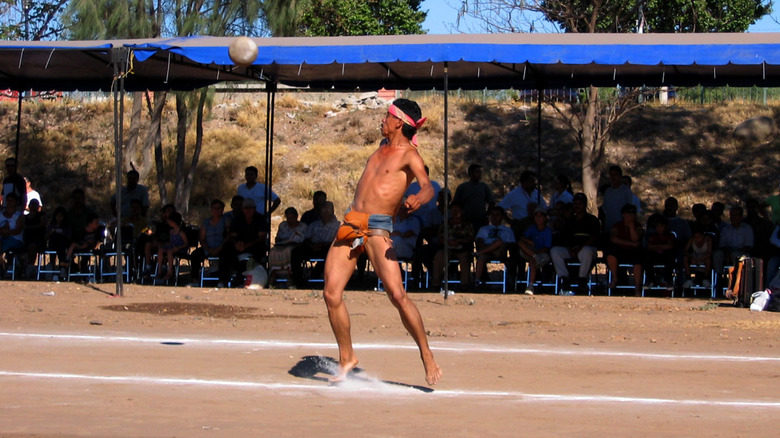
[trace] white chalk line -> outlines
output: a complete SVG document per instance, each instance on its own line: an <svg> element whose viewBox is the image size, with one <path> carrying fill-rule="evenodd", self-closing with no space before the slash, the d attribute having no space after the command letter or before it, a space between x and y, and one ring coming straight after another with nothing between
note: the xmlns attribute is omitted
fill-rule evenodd
<svg viewBox="0 0 780 438"><path fill-rule="evenodd" d="M543 394L506 391L437 390L430 393L424 393L416 389L386 383L372 378L367 383L350 382L350 384L331 387L325 383L321 385L257 382L233 380L184 378L149 377L143 376L110 376L52 373L44 373L0 371L0 377L27 379L81 380L103 383L157 385L173 385L195 387L200 386L245 389L249 390L256 389L273 390L281 392L297 391L301 392L320 391L332 394L343 394L363 397L378 392L384 397L393 395L404 396L437 397L503 398L518 402L555 402L568 403L572 402L599 403L626 403L646 405L668 405L725 407L780 408L780 402L740 400L712 400L653 398L595 395L557 394Z"/></svg>
<svg viewBox="0 0 780 438"><path fill-rule="evenodd" d="M653 353L581 349L535 348L491 345L487 346L455 343L457 344L433 344L431 350L443 352L468 353L524 354L549 355L615 357L670 360L761 362L780 362L780 357L735 355L677 353ZM155 344L176 343L192 345L240 346L261 349L335 349L335 343L323 343L271 340L219 339L195 338L168 338L108 335L101 336L93 335L26 333L12 333L0 332L0 338L60 340L91 342L102 342L151 343ZM357 349L385 349L389 350L408 349L418 349L414 344L358 343L353 345Z"/></svg>

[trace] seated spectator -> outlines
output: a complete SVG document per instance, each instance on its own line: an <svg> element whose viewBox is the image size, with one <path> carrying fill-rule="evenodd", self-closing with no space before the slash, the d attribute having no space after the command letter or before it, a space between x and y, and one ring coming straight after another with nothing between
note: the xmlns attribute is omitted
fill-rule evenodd
<svg viewBox="0 0 780 438"><path fill-rule="evenodd" d="M307 226L303 243L292 250L291 255L291 269L294 283L298 289L305 288L307 284L307 280L305 277L303 267L304 262L311 259L325 259L328 253L330 247L336 236L340 223L337 219L334 213L334 207L332 202L326 201L323 205L320 219ZM318 262L311 276L321 276L324 265Z"/></svg>
<svg viewBox="0 0 780 438"><path fill-rule="evenodd" d="M450 217L448 221L448 234L447 239L448 253L448 257L445 258L445 252L443 248L439 249L434 257L432 273L431 286L434 290L439 290L441 286L442 274L449 259L457 258L460 269L460 285L462 290L467 290L471 289L471 264L474 245L474 235L473 226L463 218L463 208L461 204L453 202L450 206ZM439 237L440 241L444 242L444 223L439 227Z"/></svg>
<svg viewBox="0 0 780 438"><path fill-rule="evenodd" d="M234 272L243 273L249 256L261 264L266 255L266 242L268 231L266 216L257 212L256 202L251 198L245 198L243 202L242 213L234 217L229 230L228 240L220 254L219 262L220 282L223 287L229 283L231 274Z"/></svg>
<svg viewBox="0 0 780 438"><path fill-rule="evenodd" d="M667 229L668 222L666 217L657 213L650 216L647 225L648 230L652 229L652 234L648 231L644 265L646 266L646 272L649 272L650 284L658 284L670 293L673 289L673 274L677 255L675 235ZM658 273L653 266L662 266L660 282L658 279Z"/></svg>
<svg viewBox="0 0 780 438"><path fill-rule="evenodd" d="M31 278L34 271L38 253L42 252L45 248L47 219L46 215L41 208L38 199L31 199L29 206L29 212L25 212L24 244L26 248L27 278Z"/></svg>
<svg viewBox="0 0 780 438"><path fill-rule="evenodd" d="M312 209L308 210L301 215L300 222L304 223L307 226L321 218L320 212L322 207L327 200L327 194L323 191L319 190L314 192L312 200Z"/></svg>
<svg viewBox="0 0 780 438"><path fill-rule="evenodd" d="M575 258L580 264L575 288L577 292L581 292L587 287L587 278L593 265L597 250L596 246L600 236L601 225L597 217L587 212L588 199L584 193L577 193L573 198L570 216L566 218L561 231L550 251L550 256L557 276L561 278L561 293L566 294L572 292L572 285L569 279L569 271L565 261Z"/></svg>
<svg viewBox="0 0 780 438"><path fill-rule="evenodd" d="M231 199L230 206L231 210L223 214L226 220L227 225L229 227L234 217L236 217L242 214L242 209L244 197L239 195L234 195Z"/></svg>
<svg viewBox="0 0 780 438"><path fill-rule="evenodd" d="M573 202L573 192L570 179L564 174L558 174L553 181L553 193L550 197L549 208L555 207L558 203L569 204Z"/></svg>
<svg viewBox="0 0 780 438"><path fill-rule="evenodd" d="M696 226L693 229L691 238L686 245L684 262L685 278L682 287L686 289L690 288L694 286L694 279L692 275L699 274L704 277L699 284L706 288L711 287L711 282L709 276L712 269L712 256L714 248L713 238L704 232L703 228ZM696 266L695 270L692 266Z"/></svg>
<svg viewBox="0 0 780 438"><path fill-rule="evenodd" d="M391 238L396 255L399 260L411 260L413 256L421 226L420 222L417 217L410 214L403 207L394 218L393 230L391 234Z"/></svg>
<svg viewBox="0 0 780 438"><path fill-rule="evenodd" d="M173 204L167 204L160 210L160 219L153 223L152 227L148 229L140 239L139 244L143 244L143 255L146 267L143 273L144 276L151 276L154 270L153 255L157 253L160 247L166 245L170 241L171 235L171 228L168 222L170 215L176 212L175 208Z"/></svg>
<svg viewBox="0 0 780 438"><path fill-rule="evenodd" d="M534 208L529 208L529 204L532 203L545 209L547 208L545 201L540 195L536 187L537 182L536 173L529 171L523 171L520 177L520 186L510 191L501 201L498 205L511 213L513 228L515 223L525 218L533 215Z"/></svg>
<svg viewBox="0 0 780 438"><path fill-rule="evenodd" d="M475 277L480 281L485 270L487 262L494 260L506 261L510 247L517 243L511 228L503 224L506 218L506 214L503 208L497 206L492 209L489 216L489 224L480 228L476 236L476 260Z"/></svg>
<svg viewBox="0 0 780 438"><path fill-rule="evenodd" d="M604 189L602 208L604 212L604 224L605 234L610 235L613 225L622 220L622 207L626 204L633 204L634 200L632 191L625 183L623 176L623 171L620 166L614 165L608 169L609 186Z"/></svg>
<svg viewBox="0 0 780 438"><path fill-rule="evenodd" d="M636 218L636 208L631 202L624 205L621 211L622 220L613 225L610 234L610 245L607 255L607 264L612 276L611 280L608 286L611 290L615 288L618 276L618 264L629 264L633 265L635 285L635 296L641 296L642 292L642 275L643 271L642 262L642 246L643 230Z"/></svg>
<svg viewBox="0 0 780 438"><path fill-rule="evenodd" d="M157 273L156 280L166 282L173 278L174 273L173 262L175 257L186 255L189 245L187 234L184 228L184 222L180 213L176 212L172 212L167 218L167 224L170 229L168 242L159 246L157 254Z"/></svg>
<svg viewBox="0 0 780 438"><path fill-rule="evenodd" d="M70 201L70 205L68 211L68 220L74 235L80 233L86 226L89 221L88 218L96 214L94 209L86 204L86 195L84 190L80 188L76 188L71 192Z"/></svg>
<svg viewBox="0 0 780 438"><path fill-rule="evenodd" d="M61 268L60 277L67 277L67 270L72 259L74 253L79 252L93 252L98 250L102 244L103 238L100 228L100 224L98 215L94 213L90 213L86 218L87 223L82 229L73 231L73 238L72 242L68 248L65 260L65 268Z"/></svg>
<svg viewBox="0 0 780 438"><path fill-rule="evenodd" d="M224 203L216 198L210 205L210 215L202 221L199 232L199 241L200 245L191 253L190 258L192 265L193 285L198 283L200 273L203 262L207 257L219 257L223 247L228 231L228 218L223 214L224 210Z"/></svg>
<svg viewBox="0 0 780 438"><path fill-rule="evenodd" d="M684 246L691 236L690 226L687 221L679 217L678 214L679 204L676 198L670 197L665 200L663 214L667 221L666 229L675 235L676 239L675 247L676 257L680 264L682 263L683 253ZM651 234L654 230L648 229L648 234Z"/></svg>
<svg viewBox="0 0 780 438"><path fill-rule="evenodd" d="M56 252L57 256L56 260L59 264L60 268L67 268L67 251L71 243L71 229L68 221L67 210L61 206L56 208L47 227L45 236L46 240L47 249ZM52 263L56 262L52 259Z"/></svg>
<svg viewBox="0 0 780 438"><path fill-rule="evenodd" d="M721 230L719 245L713 254L713 266L718 276L722 273L724 265L733 265L743 256L750 256L754 243L754 234L752 228L747 224L743 222L744 209L740 206L734 206L729 209L729 217L730 221L723 226Z"/></svg>
<svg viewBox="0 0 780 438"><path fill-rule="evenodd" d="M288 281L288 287L293 287L292 281L291 260L292 250L304 241L307 225L298 220L298 212L294 207L290 207L285 210L285 220L279 224L274 247L269 252L269 284L273 284L280 273L284 274Z"/></svg>
<svg viewBox="0 0 780 438"><path fill-rule="evenodd" d="M20 197L14 192L8 192L5 196L4 202L5 208L0 216L0 240L1 244L0 255L0 267L5 274L6 270L6 253L11 250L22 251L24 248L24 243L25 217L23 211L23 207L19 205Z"/></svg>
<svg viewBox="0 0 780 438"><path fill-rule="evenodd" d="M518 242L520 254L528 263L529 276L525 294L530 295L534 295L534 286L537 270L550 262L550 250L552 246L552 229L547 225L548 219L546 210L541 207L537 207L534 213L534 226L529 227Z"/></svg>

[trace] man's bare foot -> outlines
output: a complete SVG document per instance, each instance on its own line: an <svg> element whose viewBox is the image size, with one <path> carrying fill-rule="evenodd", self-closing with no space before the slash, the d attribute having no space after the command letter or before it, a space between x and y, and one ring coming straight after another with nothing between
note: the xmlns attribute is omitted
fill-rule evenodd
<svg viewBox="0 0 780 438"><path fill-rule="evenodd" d="M352 360L344 362L342 365L341 361L338 365L338 369L337 374L330 378L329 381L330 384L334 384L339 383L345 380L347 375L356 367L359 361L356 358Z"/></svg>
<svg viewBox="0 0 780 438"><path fill-rule="evenodd" d="M429 385L434 386L439 381L442 376L442 371L440 367L433 361L428 362L430 363L425 363L424 365L426 369L426 381Z"/></svg>

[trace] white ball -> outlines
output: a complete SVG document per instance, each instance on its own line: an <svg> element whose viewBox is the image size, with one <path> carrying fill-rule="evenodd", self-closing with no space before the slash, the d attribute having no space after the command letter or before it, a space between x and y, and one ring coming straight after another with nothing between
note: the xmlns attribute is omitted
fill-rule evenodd
<svg viewBox="0 0 780 438"><path fill-rule="evenodd" d="M244 36L240 36L233 39L229 46L229 58L237 65L243 67L248 67L254 62L258 54L258 48L255 42L250 38Z"/></svg>

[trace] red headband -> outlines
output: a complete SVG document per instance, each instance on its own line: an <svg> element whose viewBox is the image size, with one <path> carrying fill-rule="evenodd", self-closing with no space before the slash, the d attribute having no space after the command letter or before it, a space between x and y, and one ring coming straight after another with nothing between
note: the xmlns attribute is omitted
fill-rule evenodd
<svg viewBox="0 0 780 438"><path fill-rule="evenodd" d="M420 129L427 119L423 117L416 121L415 121L395 105L390 105L388 109L388 113L398 118L406 124L410 125L416 129ZM414 146L418 146L417 135L415 134L412 139L411 142Z"/></svg>

